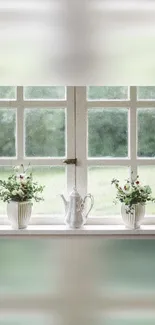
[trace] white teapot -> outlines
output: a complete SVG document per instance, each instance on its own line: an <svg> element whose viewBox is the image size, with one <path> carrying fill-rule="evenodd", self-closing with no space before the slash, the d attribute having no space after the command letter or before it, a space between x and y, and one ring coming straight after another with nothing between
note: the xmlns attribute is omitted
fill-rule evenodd
<svg viewBox="0 0 155 325"><path fill-rule="evenodd" d="M65 205L65 224L66 224L72 228L79 228L85 223L89 213L91 210L94 204L94 199L92 195L91 194L87 194L83 200L77 191L76 188L73 188L73 190L71 193L69 197L69 201L68 202L62 194L61 196ZM84 213L85 204L87 199L90 199L90 207L87 213Z"/></svg>

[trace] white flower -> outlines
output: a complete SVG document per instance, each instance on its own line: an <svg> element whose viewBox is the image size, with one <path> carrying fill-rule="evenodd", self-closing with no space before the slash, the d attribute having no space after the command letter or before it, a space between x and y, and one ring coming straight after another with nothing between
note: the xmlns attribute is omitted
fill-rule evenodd
<svg viewBox="0 0 155 325"><path fill-rule="evenodd" d="M130 186L127 182L124 186L124 190L127 191L131 190L130 189Z"/></svg>
<svg viewBox="0 0 155 325"><path fill-rule="evenodd" d="M36 199L40 199L42 197L37 193L36 192L35 197Z"/></svg>
<svg viewBox="0 0 155 325"><path fill-rule="evenodd" d="M24 194L24 193L20 188L17 192L18 195L22 197Z"/></svg>
<svg viewBox="0 0 155 325"><path fill-rule="evenodd" d="M19 177L22 179L25 178L25 173L20 173Z"/></svg>
<svg viewBox="0 0 155 325"><path fill-rule="evenodd" d="M19 193L18 192L17 190L13 190L12 193L13 196L15 196Z"/></svg>
<svg viewBox="0 0 155 325"><path fill-rule="evenodd" d="M20 183L21 181L21 184L25 185L27 182L27 180L25 179L21 179Z"/></svg>
<svg viewBox="0 0 155 325"><path fill-rule="evenodd" d="M20 170L20 166L15 166L14 168L15 172L18 172Z"/></svg>
<svg viewBox="0 0 155 325"><path fill-rule="evenodd" d="M5 196L6 195L10 192L6 189L1 189L1 195Z"/></svg>
<svg viewBox="0 0 155 325"><path fill-rule="evenodd" d="M19 173L18 175L17 173L17 178L19 178L21 180L25 178L25 173Z"/></svg>
<svg viewBox="0 0 155 325"><path fill-rule="evenodd" d="M7 194L11 192L7 189L4 189L3 192L5 194Z"/></svg>

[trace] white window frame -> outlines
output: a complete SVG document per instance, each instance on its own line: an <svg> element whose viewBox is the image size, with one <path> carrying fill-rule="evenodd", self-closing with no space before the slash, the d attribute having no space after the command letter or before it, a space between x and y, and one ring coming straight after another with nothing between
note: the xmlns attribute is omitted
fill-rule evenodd
<svg viewBox="0 0 155 325"><path fill-rule="evenodd" d="M67 190L69 194L75 185L83 198L87 192L87 168L90 166L126 166L130 167L130 173L133 172L132 177L136 177L137 173L137 166L144 165L155 165L155 158L137 158L137 108L155 107L155 100L137 100L137 87L133 86L129 87L129 91L130 97L126 100L87 100L87 90L86 86L66 87L67 96L66 100L24 100L24 88L21 86L17 86L17 96L16 100L0 100L0 108L16 108L17 112L17 136L18 140L17 153L17 158L0 158L0 166L20 165L22 163L27 165L30 161L31 165L54 166L64 166L64 158L72 159L73 158L77 158L77 165L66 165L67 177ZM66 157L62 158L32 158L24 157L24 131L24 109L27 108L58 108L63 107L67 108L66 121L67 131L66 129L67 139ZM129 156L128 158L87 158L87 109L97 107L107 108L118 107L127 108L129 112L128 134ZM31 224L64 224L64 215L57 217L44 215L46 216L36 216L31 218ZM108 217L89 217L86 224L123 224L121 217L119 218L113 218L106 216ZM155 217L146 217L143 224L155 224ZM7 218L0 216L0 224L8 224Z"/></svg>
<svg viewBox="0 0 155 325"><path fill-rule="evenodd" d="M31 166L61 166L65 167L63 160L67 158L70 159L75 158L75 97L75 87L66 87L66 100L47 100L43 99L37 100L31 100L24 99L24 87L18 85L17 88L16 99L8 100L0 100L0 109L8 108L11 109L16 109L16 157L11 157L0 158L0 166L13 166L23 164L27 166L30 162ZM66 109L66 156L59 158L45 158L40 158L24 157L24 128L24 110L29 108L33 109L38 108L47 108L51 109L64 108ZM56 224L63 223L63 216L58 217L52 216L35 216L35 219L32 214L31 224L47 224L51 223ZM75 165L66 165L66 174L67 192L70 192L75 185ZM0 216L0 224L8 224L7 216ZM61 188L60 191L61 194Z"/></svg>
<svg viewBox="0 0 155 325"><path fill-rule="evenodd" d="M80 192L84 196L87 192L87 168L90 166L125 166L129 167L130 173L130 178L134 179L137 174L137 166L155 165L155 158L141 158L137 157L137 108L144 108L155 107L155 100L138 100L137 95L137 86L129 86L129 98L125 100L87 100L87 87L76 87L76 153L78 164L76 171L77 185ZM113 108L111 107L128 108L128 134L129 158L87 158L87 112L88 108ZM107 216L108 217L89 217L87 224L123 224L122 218L115 218L117 217L112 218ZM143 224L155 224L155 216L148 216L144 219ZM82 142L83 146L80 146Z"/></svg>

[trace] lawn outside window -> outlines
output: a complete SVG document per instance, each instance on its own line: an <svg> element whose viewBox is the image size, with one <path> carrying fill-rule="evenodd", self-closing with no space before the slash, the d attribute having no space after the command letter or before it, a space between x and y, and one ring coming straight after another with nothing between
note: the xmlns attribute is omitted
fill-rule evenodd
<svg viewBox="0 0 155 325"><path fill-rule="evenodd" d="M1 145L0 156L0 178L5 179L13 166L22 164L26 165L31 164L34 177L40 183L46 186L44 194L45 202L34 204L31 224L63 224L65 210L59 194L63 192L66 196L75 185L83 198L89 192L94 196L95 204L86 224L121 224L120 207L114 205L115 192L111 185L111 178L116 177L124 184L124 179L139 176L141 180L151 186L155 197L155 139L154 135L155 115L155 87L99 86L82 87L44 86L36 87L32 86L22 87L4 87L0 86L0 141ZM147 204L144 224L155 224L155 204ZM0 224L7 224L5 203L0 202ZM77 158L77 166L63 163L66 158L70 159Z"/></svg>

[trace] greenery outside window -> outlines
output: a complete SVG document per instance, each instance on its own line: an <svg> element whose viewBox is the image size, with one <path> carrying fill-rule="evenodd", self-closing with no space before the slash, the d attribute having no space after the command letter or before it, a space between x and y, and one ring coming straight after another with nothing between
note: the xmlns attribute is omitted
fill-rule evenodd
<svg viewBox="0 0 155 325"><path fill-rule="evenodd" d="M112 178L116 177L123 181L129 177L136 177L137 174L152 187L154 197L155 193L154 171L155 165L155 139L154 135L155 115L155 87L100 86L78 87L52 86L30 86L24 87L0 86L0 178L5 179L13 166L22 163L26 165L30 162L33 169L34 178L46 186L45 191L45 202L34 205L34 222L44 223L63 223L64 207L59 195L62 191L66 195L76 185L82 197L89 191L94 196L95 204L87 223L120 223L120 207L113 204L115 193L110 183ZM154 204L149 204L147 208L147 220L154 220L155 210ZM64 165L64 159L77 158L77 165ZM0 221L6 210L5 204L0 203Z"/></svg>

